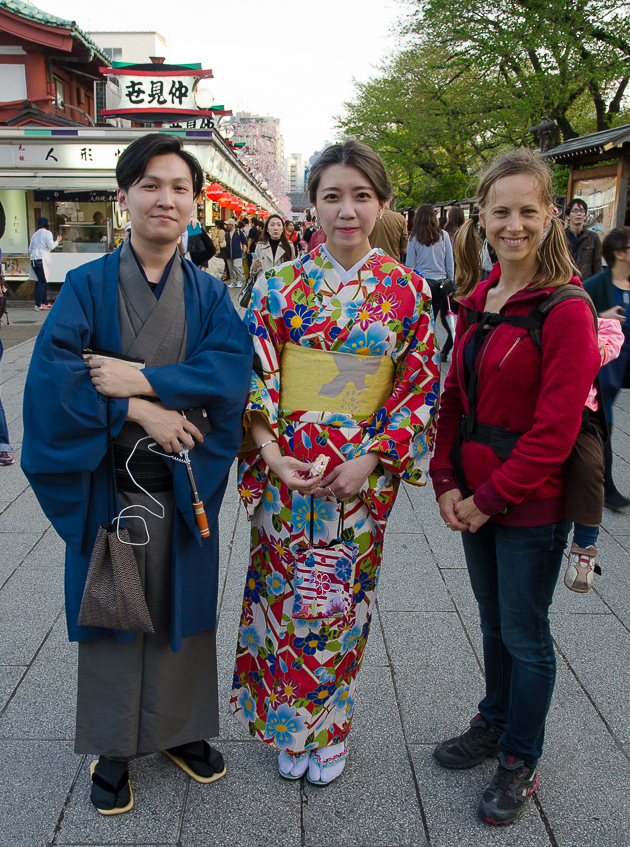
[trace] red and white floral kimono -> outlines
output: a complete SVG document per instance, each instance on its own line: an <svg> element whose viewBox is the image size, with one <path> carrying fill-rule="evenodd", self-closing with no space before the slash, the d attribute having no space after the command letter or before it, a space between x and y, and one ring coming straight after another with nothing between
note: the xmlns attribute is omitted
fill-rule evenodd
<svg viewBox="0 0 630 847"><path fill-rule="evenodd" d="M310 503L301 493L289 490L268 468L258 453L246 455L239 468L239 490L251 520L251 559L246 579L230 710L254 737L293 753L342 742L350 729L357 681L374 608L387 519L394 504L400 480L421 486L426 483L439 391L439 355L435 339L428 286L418 275L376 249L345 275L322 245L302 259L272 269L259 279L245 320L254 341L257 357L245 422L254 409L265 416L283 452L308 463L322 453L330 458L327 473L343 461L376 450L380 461L357 497L345 504L344 536L357 547L352 609L345 617L308 622L291 619L294 598L292 549L306 543L310 520ZM313 500L314 544L327 544L336 538L340 505L332 496ZM368 417L362 418L362 392L387 368L392 376L383 400ZM310 368L310 351L328 351L331 357L315 358ZM289 350L293 368L281 367ZM286 381L291 372L291 386L283 385L283 369Z"/></svg>

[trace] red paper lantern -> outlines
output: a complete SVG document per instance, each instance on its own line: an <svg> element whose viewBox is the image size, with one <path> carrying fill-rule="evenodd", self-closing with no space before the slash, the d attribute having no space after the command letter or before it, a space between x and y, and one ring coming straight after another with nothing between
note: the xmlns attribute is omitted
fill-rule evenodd
<svg viewBox="0 0 630 847"><path fill-rule="evenodd" d="M206 195L208 199L215 201L219 199L223 193L223 188L217 183L209 185L206 189Z"/></svg>
<svg viewBox="0 0 630 847"><path fill-rule="evenodd" d="M245 207L245 211L250 214L252 214L256 213L257 208L255 204L251 203L248 203Z"/></svg>
<svg viewBox="0 0 630 847"><path fill-rule="evenodd" d="M225 191L219 197L217 201L219 206L223 208L228 208L231 195Z"/></svg>

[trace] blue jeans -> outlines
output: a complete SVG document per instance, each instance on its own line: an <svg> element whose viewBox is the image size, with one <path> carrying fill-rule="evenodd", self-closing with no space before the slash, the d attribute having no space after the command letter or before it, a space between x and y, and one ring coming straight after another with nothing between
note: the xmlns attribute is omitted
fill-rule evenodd
<svg viewBox="0 0 630 847"><path fill-rule="evenodd" d="M41 260L33 260L31 263L37 278L37 281L35 293L35 306L48 305L47 292L47 282L43 265L43 261Z"/></svg>
<svg viewBox="0 0 630 847"><path fill-rule="evenodd" d="M0 399L0 452L13 452L9 440L8 430L5 413ZM3 349L2 341L0 339L0 360L2 359Z"/></svg>
<svg viewBox="0 0 630 847"><path fill-rule="evenodd" d="M558 578L571 522L564 520L557 523L535 527L505 526L488 521L477 533L463 532L462 539L471 583L480 611L486 683L486 695L479 705L479 712L494 731L501 734L500 747L507 754L524 760L528 767L535 767L542 752L545 724L555 683L556 665L549 623L548 611Z"/></svg>

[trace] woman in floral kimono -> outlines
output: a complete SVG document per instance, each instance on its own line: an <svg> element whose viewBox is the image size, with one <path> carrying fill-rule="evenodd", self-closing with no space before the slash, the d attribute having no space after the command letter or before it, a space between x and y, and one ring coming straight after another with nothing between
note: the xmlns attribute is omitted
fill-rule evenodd
<svg viewBox="0 0 630 847"><path fill-rule="evenodd" d="M368 237L392 190L379 157L366 146L352 141L328 148L310 172L309 191L328 240L304 258L273 268L258 280L245 321L254 340L256 357L245 423L251 450L244 447L239 477L239 491L251 518L251 559L246 581L233 681L232 712L254 737L278 748L280 775L297 780L308 770L308 780L319 785L333 781L344 769L357 682L375 602L387 519L393 507L400 481L425 485L440 381L429 288L419 276L368 244ZM310 541L318 549L337 540L342 503L344 543L353 554L336 565L337 576L349 581L344 614L311 621L295 614L295 551ZM324 475L310 476L312 464L321 453L330 460Z"/></svg>

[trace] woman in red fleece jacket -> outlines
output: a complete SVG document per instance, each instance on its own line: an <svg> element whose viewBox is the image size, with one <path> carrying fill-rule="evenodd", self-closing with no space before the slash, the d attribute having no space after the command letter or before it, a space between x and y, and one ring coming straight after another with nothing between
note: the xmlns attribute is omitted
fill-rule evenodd
<svg viewBox="0 0 630 847"><path fill-rule="evenodd" d="M469 576L480 611L487 692L469 729L460 736L440 743L433 753L441 765L457 769L473 767L489 755L499 755L498 771L480 800L480 815L491 824L516 823L525 811L527 797L538 787L537 763L542 751L545 723L555 682L555 660L548 615L570 526L564 515L564 484L562 466L574 443L587 397L598 370L600 358L593 318L587 303L576 299L564 300L551 310L542 329L542 354L534 346L528 329L500 322L499 316L525 316L560 284L576 283L562 227L552 213L552 181L549 169L534 151L517 150L491 164L477 189L481 223L499 259L488 280L480 282L479 244L469 221L457 235L457 282L460 307L452 365L442 393L435 449L430 471L442 518L452 530L461 532Z"/></svg>

